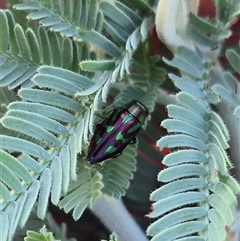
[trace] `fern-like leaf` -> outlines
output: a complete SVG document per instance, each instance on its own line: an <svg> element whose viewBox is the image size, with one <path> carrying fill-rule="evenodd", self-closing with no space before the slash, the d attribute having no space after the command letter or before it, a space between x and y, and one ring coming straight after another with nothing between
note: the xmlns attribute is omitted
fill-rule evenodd
<svg viewBox="0 0 240 241"><path fill-rule="evenodd" d="M133 172L136 171L136 152L135 152L133 147L128 146L120 156L115 159L111 161L111 160L105 163L104 166L99 168L100 173L102 173L104 186L103 191L106 195L116 197L114 198L118 199L125 194L126 190L129 186L130 184L129 179L130 181L133 177Z"/></svg>
<svg viewBox="0 0 240 241"><path fill-rule="evenodd" d="M82 43L78 43L68 39L64 39L53 32L47 31L43 27L39 27L37 34L31 29L24 30L19 24L16 24L11 13L7 10L5 11L1 10L0 15L2 19L1 23L2 29L6 33L3 41L0 42L0 69L1 73L0 82L0 86L8 86L12 89L17 87L20 85L26 87L32 87L34 83L29 80L35 73L38 67L43 64L53 65L59 67L61 67L79 72L78 66L78 62L81 58L85 58L89 53L89 49ZM84 53L81 49L85 51Z"/></svg>
<svg viewBox="0 0 240 241"><path fill-rule="evenodd" d="M31 76L35 73L36 69L33 64L30 64L32 58L30 49L34 50L35 57L39 52L33 42L31 48L30 47L27 41L26 35L20 25L16 24L11 13L8 11L2 11L2 9L0 13L2 20L2 25L5 29L4 34L5 32L4 42L1 43L1 51L0 53L2 57L1 70L2 75L1 76L1 86L8 85L14 83L13 88L21 84L25 81ZM20 59L15 59L18 55ZM29 30L29 35L31 35L30 32ZM33 59L36 60L36 57ZM9 52L9 54L5 53Z"/></svg>
<svg viewBox="0 0 240 241"><path fill-rule="evenodd" d="M223 76L224 84L224 85L217 84L213 85L212 89L216 94L220 95L223 99L231 104L234 109L233 112L239 119L240 117L240 92L239 94L240 86L239 81L230 73L229 72L225 72ZM232 50L228 50L226 53L226 56L234 70L239 74L240 74L239 66L240 64L240 55L236 52Z"/></svg>
<svg viewBox="0 0 240 241"><path fill-rule="evenodd" d="M27 17L28 19L33 20L39 20L41 24L45 27L49 27L51 31L60 32L63 36L72 37L77 37L77 28L86 29L93 29L97 27L100 28L99 23L95 22L100 20L98 8L98 4L96 0L86 1L82 1L76 0L72 2L64 1L54 1L36 1L35 2L29 1L25 3L15 5L13 9L20 10L28 10L32 12Z"/></svg>
<svg viewBox="0 0 240 241"><path fill-rule="evenodd" d="M57 241L54 237L52 232L48 232L47 228L44 225L40 230L39 232L31 231L27 231L27 235L24 239L24 240L31 241L37 240L40 241L48 240L51 241Z"/></svg>
<svg viewBox="0 0 240 241"><path fill-rule="evenodd" d="M3 217L6 221L7 228L8 232L7 236L10 240L17 227L23 227L27 220L34 205L38 198L37 212L38 218L44 219L48 203L50 197L53 204L57 205L62 194L66 194L71 179L77 179L76 169L77 163L75 154L82 151L82 143L87 143L89 126L83 123L89 123L90 111L71 98L77 90L82 90L92 86L93 82L86 77L74 73L70 71L51 67L42 67L34 78L36 85L44 87L46 90L34 89L20 89L19 96L26 101L22 102L14 102L9 105L9 110L5 116L0 120L3 126L32 138L36 139L36 144L29 141L27 139L1 135L0 149L2 158L0 164L4 174L0 176L1 184L1 196L3 203L0 210L5 213ZM82 210L78 205L77 214L73 217L79 218L86 206L82 206ZM98 195L92 195L91 202L86 205L92 204L101 194L100 190ZM14 157L12 153L18 153L18 160ZM58 85L51 84L53 77ZM96 193L94 187L88 193ZM50 88L56 91L49 91ZM87 179L82 181L86 183ZM64 77L67 79L60 79Z"/></svg>
<svg viewBox="0 0 240 241"><path fill-rule="evenodd" d="M173 151L163 159L163 163L168 167L160 172L158 176L158 180L166 184L153 192L150 198L154 203L149 217L160 217L157 221L150 225L147 231L149 235L154 236L151 240L170 240L183 238L185 240L204 240L205 233L211 239L222 241L226 235L223 227L232 225L234 220L230 207L236 204L236 198L234 189L221 177L229 178L228 168L230 168L231 164L225 150L228 146L229 136L228 132L222 120L216 113L212 111L208 101L211 100L214 104L215 98L208 89L204 94L201 89L204 88L204 68L198 55L189 49L179 48L176 55L172 61L165 61L170 65L179 69L182 73L181 78L171 74L170 77L181 91L177 96L178 105L168 105L167 108L170 119L164 120L161 125L168 130L170 135L163 137L156 144L161 149L168 147ZM211 218L207 218L213 213L216 215ZM217 234L221 228L221 235ZM225 209L220 208L222 204ZM238 185L238 192L239 194L240 189ZM217 220L218 215L221 219Z"/></svg>
<svg viewBox="0 0 240 241"><path fill-rule="evenodd" d="M71 212L69 211L73 210L73 219L78 220L87 206L88 206L92 207L94 200L95 200L101 196L101 190L103 187L103 185L101 181L102 177L102 175L97 172L95 174L89 167L81 165L80 170L78 173L78 181L76 182L71 183L71 186L68 192L65 196L60 202L59 204L60 208L63 208L66 213Z"/></svg>
<svg viewBox="0 0 240 241"><path fill-rule="evenodd" d="M73 210L73 218L78 220L87 206L92 207L95 200L105 193L118 198L125 194L125 190L129 185L129 181L133 176L135 169L135 161L133 149L130 153L126 150L117 165L113 162L108 162L102 167L96 167L90 168L87 164L77 163L77 153L81 153L88 140L89 133L92 129L93 115L93 110L86 107L87 103L85 97L79 97L82 105L73 97L77 90L81 93L94 87L94 82L85 76L56 67L42 66L32 80L36 88L21 88L17 94L25 101L14 102L9 105L9 109L5 116L0 121L6 127L18 133L25 134L26 138L19 138L12 136L1 136L1 147L5 160L0 163L6 174L1 177L2 195L5 204L1 210L16 210L13 217L11 212L7 213L9 220L14 220L8 225L13 235L18 226L23 227L27 220L34 205L37 200L37 216L41 219L45 218L49 197L53 204L58 205L67 212ZM131 100L136 99L146 102L146 106L151 110L156 98L156 88L151 88L146 94L139 88L134 88L135 97L129 89L122 91L118 98ZM20 153L18 160L7 152ZM34 138L37 144L29 142L28 138ZM14 163L13 167L8 167L8 163ZM10 192L15 194L11 197ZM13 204L16 208L12 209Z"/></svg>
<svg viewBox="0 0 240 241"><path fill-rule="evenodd" d="M117 235L115 235L114 233L110 235L109 240L110 241L118 241ZM108 241L106 240L101 240L104 241Z"/></svg>
<svg viewBox="0 0 240 241"><path fill-rule="evenodd" d="M142 19L133 11L118 1L113 3L108 1L104 1L100 3L99 8L104 16L103 25L103 29L111 36L107 38L100 33L94 30L90 31L79 29L78 34L81 39L90 43L114 59L115 64L110 62L106 63L105 61L91 62L82 61L81 66L84 70L90 70L99 71L99 67L101 63L102 68L108 68L108 76L103 91L103 99L105 99L105 93L108 88L110 82L114 82L118 80L122 80L126 74L130 74L132 58L135 52L142 42L146 41L148 34L148 29L152 22L152 16L150 12L146 12L146 16ZM109 71L110 66L113 68ZM124 24L124 29L122 25L122 24Z"/></svg>
<svg viewBox="0 0 240 241"><path fill-rule="evenodd" d="M165 76L166 72L161 68L157 67L158 62L160 58L158 57L160 56L149 56L150 54L148 50L148 42L147 44L143 43L143 44L139 46L138 50L134 53L132 67L133 73L131 74L131 78L135 80L138 85L145 86L146 82L149 82L153 84L160 84L165 80Z"/></svg>

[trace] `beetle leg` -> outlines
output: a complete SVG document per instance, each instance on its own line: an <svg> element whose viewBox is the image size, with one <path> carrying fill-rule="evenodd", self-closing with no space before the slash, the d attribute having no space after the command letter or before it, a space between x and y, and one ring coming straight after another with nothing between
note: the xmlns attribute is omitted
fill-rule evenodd
<svg viewBox="0 0 240 241"><path fill-rule="evenodd" d="M111 157L111 159L114 158L116 158L122 154L122 152L115 155L116 156Z"/></svg>
<svg viewBox="0 0 240 241"><path fill-rule="evenodd" d="M129 144L133 144L137 143L137 140L135 136L130 142Z"/></svg>
<svg viewBox="0 0 240 241"><path fill-rule="evenodd" d="M94 114L94 115L101 120L105 119L104 118L104 117L97 113Z"/></svg>

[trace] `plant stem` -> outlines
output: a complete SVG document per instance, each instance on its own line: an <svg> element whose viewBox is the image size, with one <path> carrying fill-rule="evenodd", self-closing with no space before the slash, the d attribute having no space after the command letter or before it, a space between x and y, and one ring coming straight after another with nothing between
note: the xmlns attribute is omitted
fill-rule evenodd
<svg viewBox="0 0 240 241"><path fill-rule="evenodd" d="M110 231L116 233L119 241L149 241L143 232L129 213L121 200L117 200L111 197L104 195L103 197L97 200L94 206L93 212L105 225Z"/></svg>

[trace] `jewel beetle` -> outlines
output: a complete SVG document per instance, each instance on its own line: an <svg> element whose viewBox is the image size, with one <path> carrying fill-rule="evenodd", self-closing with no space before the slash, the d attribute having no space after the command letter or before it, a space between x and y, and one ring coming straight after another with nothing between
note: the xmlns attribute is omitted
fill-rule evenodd
<svg viewBox="0 0 240 241"><path fill-rule="evenodd" d="M131 141L135 141L135 137L139 131L149 113L148 109L141 103L138 101L134 100L129 103L122 106L114 110L102 123L97 125L90 143L87 156L87 160L92 164L96 164L103 161L107 159L113 158L119 155Z"/></svg>

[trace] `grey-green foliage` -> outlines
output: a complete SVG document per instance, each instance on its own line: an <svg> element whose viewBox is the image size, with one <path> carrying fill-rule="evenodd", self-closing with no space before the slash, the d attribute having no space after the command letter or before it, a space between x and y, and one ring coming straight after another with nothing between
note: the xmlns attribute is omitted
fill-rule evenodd
<svg viewBox="0 0 240 241"><path fill-rule="evenodd" d="M19 100L4 99L6 113L1 112L1 125L12 131L0 136L0 167L2 171L0 178L0 218L1 222L0 231L2 240L11 240L17 228L24 226L35 203L38 218L43 219L46 213L48 201L63 208L67 212L73 210L73 218L78 219L86 207L92 207L95 201L102 193L118 198L124 194L135 169L134 147L129 146L123 155L100 166L89 166L83 158L87 149L88 139L93 132L94 113L98 108L99 100L105 100L112 83L124 79L128 84L130 78L137 86L126 87L117 97L126 103L134 98L142 101L151 112L157 96L157 84L161 83L165 72L156 66L159 57L146 58L148 47L146 43L149 27L153 22L153 12L146 1L134 0L116 1L77 0L65 1L30 1L14 6L19 10L28 10L28 19L33 21L38 20L41 26L24 30L14 19L10 11L0 11L0 85L12 89L19 88L18 94ZM180 70L182 76L170 75L171 80L182 91L177 95L178 105L168 105L169 118L161 124L171 133L156 143L160 147L173 148L173 152L164 158L164 162L167 168L159 174L158 180L168 183L152 193L151 200L155 201L150 217L161 217L149 227L147 232L155 240L169 240L189 235L185 240L222 240L225 236L224 228L231 225L233 220L230 208L236 201L235 195L239 193L239 186L228 173L231 163L225 151L228 146L229 135L226 127L220 117L212 110L211 105L219 101L218 91L209 89L216 75L211 68L210 56L217 57L217 52L213 50L222 40L230 35L229 25L239 11L232 7L238 1L232 0L226 11L225 0L217 0L218 21L210 23L191 15L190 35L196 44L196 51L180 47L172 62L165 59L166 63ZM237 54L228 51L229 60L234 69L238 62ZM238 95L233 95L236 116L238 111ZM132 69L142 74L131 74ZM225 78L219 78L224 84ZM236 84L235 79L230 89ZM213 55L204 55L209 52Z"/></svg>
<svg viewBox="0 0 240 241"><path fill-rule="evenodd" d="M45 64L72 70L78 72L78 62L82 59L89 58L90 54L89 48L84 43L80 43L67 38L63 38L57 33L49 31L42 27L38 28L36 34L32 29L28 28L26 31L17 23L16 23L10 11L1 11L0 12L1 23L0 30L1 39L0 56L1 75L0 82L0 86L7 86L11 89L18 87L20 85L23 87L31 87L33 85L30 79L36 72L39 66Z"/></svg>
<svg viewBox="0 0 240 241"><path fill-rule="evenodd" d="M134 54L133 63L132 62L132 67L135 71L136 72L132 73L131 78L135 80L138 85L146 86L146 79L148 79L150 84L152 84L151 83L155 85L157 83L161 84L163 82L166 71L165 71L159 67L157 67L156 63L160 60L160 56L156 55L149 57L149 55L147 55L145 49L146 47L143 43L137 50ZM140 63L144 62L145 64L143 65Z"/></svg>
<svg viewBox="0 0 240 241"><path fill-rule="evenodd" d="M76 241L76 239L72 238L67 238L66 235L66 225L64 224L61 225L61 227L58 227L55 223L55 228L54 233L48 230L45 225L38 231L28 231L26 232L26 236L24 237L24 241ZM61 239L58 239L59 237ZM57 236L58 238L56 238Z"/></svg>
<svg viewBox="0 0 240 241"><path fill-rule="evenodd" d="M158 140L157 145L160 149L169 148L171 152L162 160L167 168L161 171L158 176L158 180L166 184L151 193L150 199L154 201L149 218L159 218L148 227L147 234L153 237L151 241L167 241L171 240L192 241L202 241L206 240L217 241L224 241L227 234L225 228L233 225L234 219L231 207L237 204L236 195L240 194L240 187L236 180L230 175L228 170L232 167L229 157L226 152L230 138L227 128L220 116L212 109L212 105L220 101L218 94L229 102L235 107L234 114L239 110L239 93L235 88L240 89L237 81L231 73L224 73L223 78L216 78L223 72L217 59L219 53L214 49L219 45L223 39L230 36L229 24L239 12L234 10L236 2L216 1L219 22L210 23L191 14L189 33L195 44L195 50L179 47L174 57L171 61L163 59L168 65L178 68L181 73L180 77L173 74L168 75L180 91L176 96L178 104L171 104L167 106L169 119L164 120L161 124L170 134ZM233 67L238 73L239 55L230 50L225 54ZM211 64L214 61L219 67L215 69ZM229 8L222 8L227 4Z"/></svg>
<svg viewBox="0 0 240 241"><path fill-rule="evenodd" d="M111 234L108 241L118 241L118 240L117 236L113 233L114 234ZM103 240L101 241L105 241L107 240Z"/></svg>
<svg viewBox="0 0 240 241"><path fill-rule="evenodd" d="M212 90L217 94L221 96L225 101L229 102L234 110L234 115L236 115L239 119L240 117L240 85L239 83L232 73L228 72L224 72L222 76L222 80L224 81L224 85L216 84L212 87ZM232 50L227 50L226 53L226 57L235 71L239 74L240 74L240 67L239 69L240 63L240 50L238 47L239 53L236 52Z"/></svg>
<svg viewBox="0 0 240 241"><path fill-rule="evenodd" d="M158 176L158 180L166 184L153 192L150 197L154 202L153 211L148 215L153 218L158 217L160 218L148 227L148 235L154 236L152 240L170 240L182 237L187 237L183 240L204 240L206 236L211 240L224 240L226 236L225 227L233 224L234 219L231 208L237 201L235 195L239 194L240 189L237 183L230 175L227 170L232 167L229 158L225 150L228 148L229 135L226 127L219 115L214 112L211 108L211 104L216 102L216 97L211 91L205 87L206 77L206 70L201 62L200 56L188 49L180 48L172 61L166 61L167 63L180 69L183 73L181 77L171 74L170 77L181 91L177 95L178 106L172 104L167 106L169 119L164 120L161 125L168 130L170 135L161 138L157 143L160 149L169 148L173 151L163 159L163 163L168 167L160 172Z"/></svg>
<svg viewBox="0 0 240 241"><path fill-rule="evenodd" d="M74 0L71 5L69 1L32 1L22 4L15 5L14 8L18 10L28 10L32 12L26 18L33 20L39 20L41 25L49 28L50 31L58 32L64 37L73 37L77 41L83 41L95 46L98 50L102 51L115 59L114 65L108 75L108 81L116 81L123 78L127 72L129 74L131 63L130 59L140 43L146 39L149 27L153 20L150 17L152 16L152 12L148 5L144 3L141 6L143 12L144 8L146 17L139 17L136 12L133 11L120 2L116 1L112 3L108 1L103 1L99 3L95 0L85 1ZM99 71L99 65L95 66L95 62L90 63L89 65L83 64L81 65L84 70L91 71ZM100 33L105 30L109 35L110 39ZM104 63L105 59L101 65L101 70L103 71L107 68ZM45 51L50 53L51 48Z"/></svg>
<svg viewBox="0 0 240 241"><path fill-rule="evenodd" d="M19 96L26 102L14 102L9 105L9 110L5 116L0 120L5 127L24 134L39 141L39 145L27 140L13 136L1 135L1 167L5 174L1 176L1 199L5 201L2 204L1 210L2 219L5 225L1 226L1 232L5 238L11 239L17 227L23 227L27 220L33 206L38 199L37 214L39 218L43 219L46 211L49 198L50 197L53 204L57 205L61 196L67 193L69 183L71 179L76 179L76 165L77 167L76 153L81 151L80 141L83 139L84 129L88 129L88 120L90 110L82 107L77 101L70 98L63 94L68 92L57 93L45 90L33 89L25 89L19 90ZM95 190L100 189L102 187L95 187ZM78 88L82 88L79 82ZM14 153L18 155L16 160ZM88 80L91 85L92 81ZM79 112L79 116L75 115Z"/></svg>
<svg viewBox="0 0 240 241"><path fill-rule="evenodd" d="M38 240L40 241L51 240L72 241L76 241L76 239L68 237L67 232L67 227L65 223L60 224L62 225L57 224L55 220L53 218L50 213L47 213L45 218L43 219L45 220L40 220L37 215L35 208L34 208L30 215L28 220L25 226L21 229L19 229L14 237L14 241L34 241Z"/></svg>
<svg viewBox="0 0 240 241"><path fill-rule="evenodd" d="M125 194L125 190L129 185L129 181L135 168L135 155L134 146L128 148L116 166L110 162L100 167L90 167L83 158L87 149L89 138L93 132L94 113L97 109L99 100L105 100L111 82L121 80L130 72L133 55L140 44L146 40L149 26L153 20L151 8L144 2L140 5L141 16L120 2L96 1L29 1L13 7L18 10L29 10L28 20L39 20L40 26L34 25L33 29L29 28L25 30L20 24L15 22L13 14L8 10L0 10L0 83L1 87L12 89L18 88L18 98L3 98L1 125L5 128L0 137L0 167L2 171L0 178L0 197L1 201L0 214L1 225L0 230L2 240L12 240L16 230L24 226L35 204L38 218L45 218L49 199L53 204L61 206L66 212L73 210L73 217L78 220L85 208L93 206L95 200L100 197L103 193L118 198ZM128 102L134 98L143 102L151 110L156 99L156 88L147 86L144 93L139 87L133 87L134 95L126 89L122 91L118 98L122 98L122 102ZM116 174L117 182L112 182L107 176L110 172ZM117 32L122 27L116 16L124 22L124 30ZM110 64L105 68L106 59ZM157 74L164 72L159 68ZM100 60L94 62L97 55ZM81 61L82 71L78 66ZM116 173L117 167L121 171ZM108 38L102 33L107 33Z"/></svg>
<svg viewBox="0 0 240 241"><path fill-rule="evenodd" d="M130 73L131 65L131 58L141 43L145 41L147 37L149 27L153 20L151 15L147 15L146 17L139 17L136 12L128 8L119 1L115 1L113 5L107 1L100 2L99 8L104 16L103 25L103 30L109 34L110 38L101 35L95 30L88 31L80 29L78 31L78 37L92 44L98 49L102 51L115 60L113 61L105 61L101 62L97 61L84 61L80 64L82 68L87 71L91 70L99 71L99 70L103 71L108 70L108 75L104 78L107 78L106 86L110 83L123 79L125 75ZM107 91L103 89L102 95L105 97Z"/></svg>
<svg viewBox="0 0 240 241"><path fill-rule="evenodd" d="M27 235L24 239L24 241L43 241L47 240L52 241L61 241L54 238L53 233L48 231L44 225L40 230L39 232L31 231L27 231Z"/></svg>
<svg viewBox="0 0 240 241"><path fill-rule="evenodd" d="M77 0L72 2L68 1L59 1L52 0L48 1L29 1L25 3L15 5L13 8L17 10L30 10L30 14L26 17L31 20L39 20L41 25L48 27L52 31L56 32L60 32L63 36L70 37L77 37L77 30L78 28L86 30L96 29L97 30L101 29L102 25L101 17L102 18L101 12L98 11L99 6L97 0L85 1L87 0L79 1Z"/></svg>
<svg viewBox="0 0 240 241"><path fill-rule="evenodd" d="M93 82L88 78L66 70L46 66L42 66L39 70L38 74L34 76L33 82L47 90L22 88L18 93L24 102L13 102L8 106L9 110L1 120L2 124L6 127L15 131L26 135L39 141L38 145L22 138L1 135L1 165L4 175L1 176L1 197L4 201L2 208L2 217L6 226L1 226L3 233L11 238L17 226L21 227L25 224L33 206L37 199L37 214L39 218L43 219L45 215L49 198L50 197L52 203L61 207L67 212L74 209L73 214L74 219L79 219L82 213L87 206L91 207L94 201L101 196L103 185L106 187L102 191L111 196L119 197L125 193L124 189L129 185L128 179L132 177L132 171L136 170L134 167L135 159L125 151L125 162L120 162L116 166L110 163L111 170L112 174L116 168L123 169L119 176L121 182L108 183L112 180L105 177L102 184L102 176L92 168L88 168L87 164L82 165L78 164L78 172L77 169L77 158L76 154L82 151L82 147L88 142L89 128L93 112L72 98L74 91L84 89L92 86ZM12 155L8 153L13 151L21 154L18 157L19 161ZM142 91L134 96L139 99L144 98ZM108 163L102 170L103 174L109 170ZM78 179L76 184L69 181ZM65 197L59 202L60 198L63 194ZM5 234L5 230L11 231L11 233ZM60 78L66 76L68 80ZM53 84L55 78L57 84Z"/></svg>
<svg viewBox="0 0 240 241"><path fill-rule="evenodd" d="M192 20L189 32L191 36L195 42L202 46L212 49L216 48L216 51L212 51L213 55L217 55L222 47L219 43L231 36L231 31L229 28L232 22L236 20L236 16L240 14L240 11L238 7L239 3L237 0L233 0L229 2L222 0L216 0L217 8L217 19L211 22L207 22L191 14ZM212 70L212 74L214 79L218 79L218 81L215 80L211 81L215 84L212 87L213 92L217 94L232 105L233 110L235 115L240 119L240 109L239 84L233 73L226 71ZM240 72L239 68L240 64L240 49L239 43L235 51L230 49L226 50L226 57L235 72L239 74Z"/></svg>
<svg viewBox="0 0 240 241"><path fill-rule="evenodd" d="M238 0L233 0L229 1L223 0L215 0L216 10L216 19L206 21L197 16L193 14L190 14L191 20L189 31L190 36L194 41L202 46L213 48L222 47L218 44L224 40L231 36L231 32L230 27L235 20L236 20L236 16L240 14L239 5Z"/></svg>

